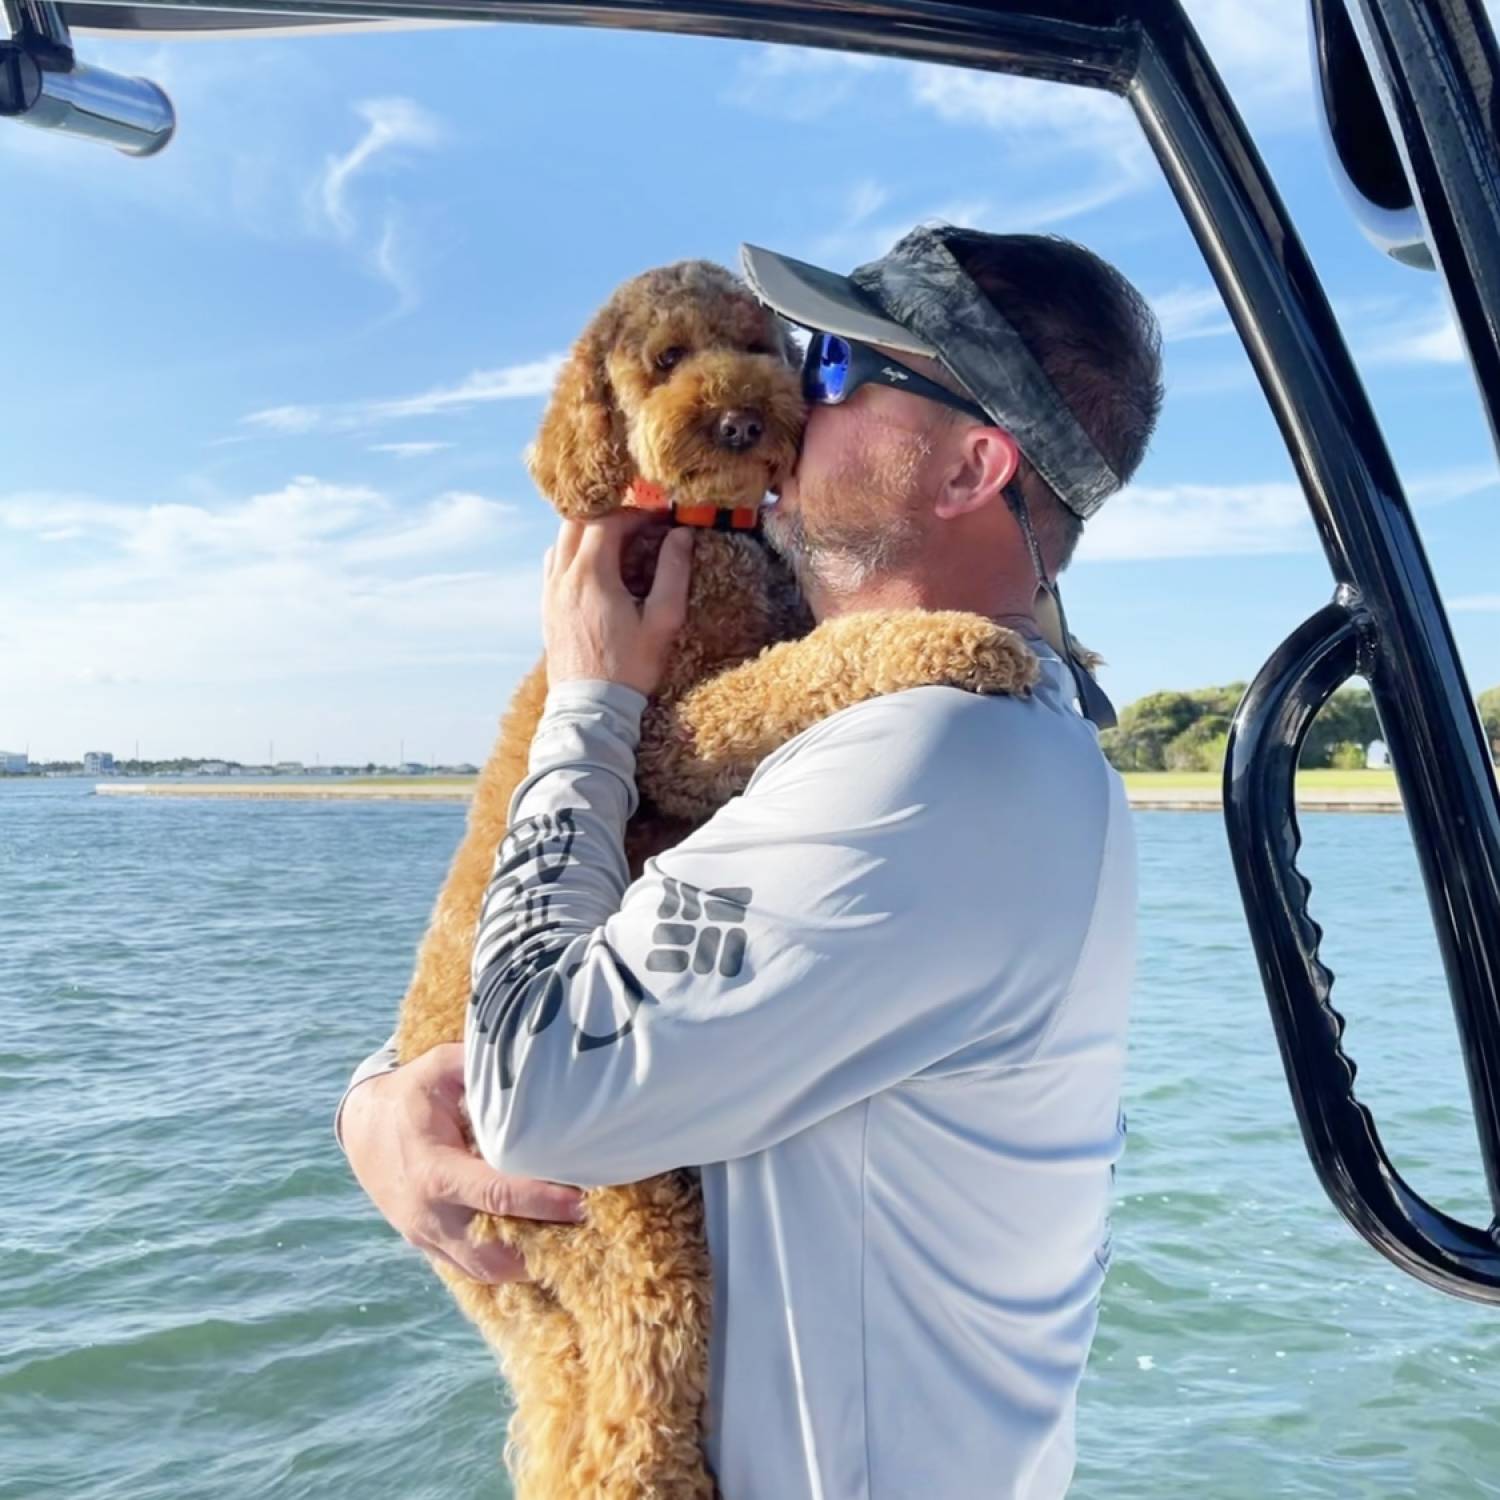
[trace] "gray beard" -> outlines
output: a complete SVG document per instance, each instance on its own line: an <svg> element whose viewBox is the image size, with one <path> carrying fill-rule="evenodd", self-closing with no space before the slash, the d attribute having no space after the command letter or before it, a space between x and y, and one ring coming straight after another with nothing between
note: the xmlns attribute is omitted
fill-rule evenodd
<svg viewBox="0 0 1500 1500"><path fill-rule="evenodd" d="M916 538L907 527L889 527L883 530L847 533L826 541L810 538L800 507L795 513L778 504L765 511L762 520L762 532L769 547L789 565L804 595L815 589L834 595L847 595L863 588L874 579L908 562L916 549Z"/></svg>

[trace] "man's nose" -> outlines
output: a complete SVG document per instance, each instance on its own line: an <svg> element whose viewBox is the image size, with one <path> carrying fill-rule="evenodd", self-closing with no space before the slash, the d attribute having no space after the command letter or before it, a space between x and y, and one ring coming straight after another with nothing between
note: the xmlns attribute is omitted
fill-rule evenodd
<svg viewBox="0 0 1500 1500"><path fill-rule="evenodd" d="M753 408L728 410L720 416L716 431L716 439L719 446L734 452L742 452L751 449L759 442L764 430L764 420L761 412Z"/></svg>

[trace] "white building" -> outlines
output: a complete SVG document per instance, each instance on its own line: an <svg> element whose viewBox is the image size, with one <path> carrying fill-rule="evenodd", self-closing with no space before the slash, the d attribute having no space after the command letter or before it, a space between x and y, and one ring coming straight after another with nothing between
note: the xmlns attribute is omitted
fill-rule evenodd
<svg viewBox="0 0 1500 1500"><path fill-rule="evenodd" d="M84 775L96 775L112 773L116 767L112 752L88 752L84 754L83 763Z"/></svg>
<svg viewBox="0 0 1500 1500"><path fill-rule="evenodd" d="M19 774L26 774L29 770L29 760L27 754L0 750L0 773Z"/></svg>

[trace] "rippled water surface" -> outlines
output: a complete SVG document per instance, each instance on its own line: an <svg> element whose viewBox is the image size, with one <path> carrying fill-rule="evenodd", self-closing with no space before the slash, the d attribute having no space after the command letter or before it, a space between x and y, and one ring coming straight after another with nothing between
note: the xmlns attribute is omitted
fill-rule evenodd
<svg viewBox="0 0 1500 1500"><path fill-rule="evenodd" d="M332 1106L352 1065L384 1036L464 816L458 805L147 801L94 797L85 782L0 784L0 1498L467 1500L508 1494L497 1468L504 1398L487 1353L425 1268L366 1207L331 1139ZM1302 1152L1216 815L1141 814L1143 945L1127 1096L1129 1148L1118 1179L1115 1262L1080 1407L1077 1497L1500 1497L1500 1312L1446 1299L1398 1273L1356 1239L1323 1198ZM1403 1172L1429 1197L1468 1218L1488 1217L1452 1023L1405 825L1393 817L1309 816L1304 861L1361 1084Z"/></svg>

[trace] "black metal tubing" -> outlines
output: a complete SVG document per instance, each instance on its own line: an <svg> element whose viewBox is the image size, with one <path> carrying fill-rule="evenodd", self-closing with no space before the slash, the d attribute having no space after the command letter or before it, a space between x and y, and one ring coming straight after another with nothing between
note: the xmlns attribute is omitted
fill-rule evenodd
<svg viewBox="0 0 1500 1500"><path fill-rule="evenodd" d="M513 20L684 32L885 53L1109 89L1130 100L1220 288L1287 443L1336 583L1336 601L1275 655L1237 712L1225 777L1226 818L1251 930L1309 1151L1330 1196L1358 1231L1403 1269L1450 1293L1500 1304L1496 1227L1461 1226L1418 1198L1390 1169L1368 1114L1352 1100L1353 1069L1337 1046L1339 1028L1293 862L1298 839L1291 794L1295 749L1313 711L1359 662L1371 685L1415 837L1462 1038L1491 1198L1500 1209L1500 808L1479 724L1435 586L1392 463L1321 286L1236 110L1177 0L975 0L962 4L922 0L602 0L264 0L205 7L173 0L168 11L213 10L287 16ZM1355 15L1487 398L1500 389L1500 272L1495 142L1486 125L1495 50L1477 0L1353 0ZM129 0L127 25L139 25L154 7ZM92 25L111 7L89 0Z"/></svg>
<svg viewBox="0 0 1500 1500"><path fill-rule="evenodd" d="M1307 912L1308 883L1295 867L1300 838L1294 811L1294 779L1302 743L1317 712L1340 685L1368 669L1377 642L1356 591L1341 588L1337 598L1290 635L1256 676L1237 714L1227 775L1235 781L1232 801L1226 794L1226 814L1247 909L1258 915L1257 953L1300 1126L1322 1185L1353 1225L1403 1269L1429 1284L1483 1301L1500 1301L1500 1251L1490 1231L1461 1223L1426 1202L1404 1181L1386 1154L1372 1115L1354 1096L1355 1063L1342 1052L1343 1018L1330 1002L1333 976L1318 959L1322 931Z"/></svg>

